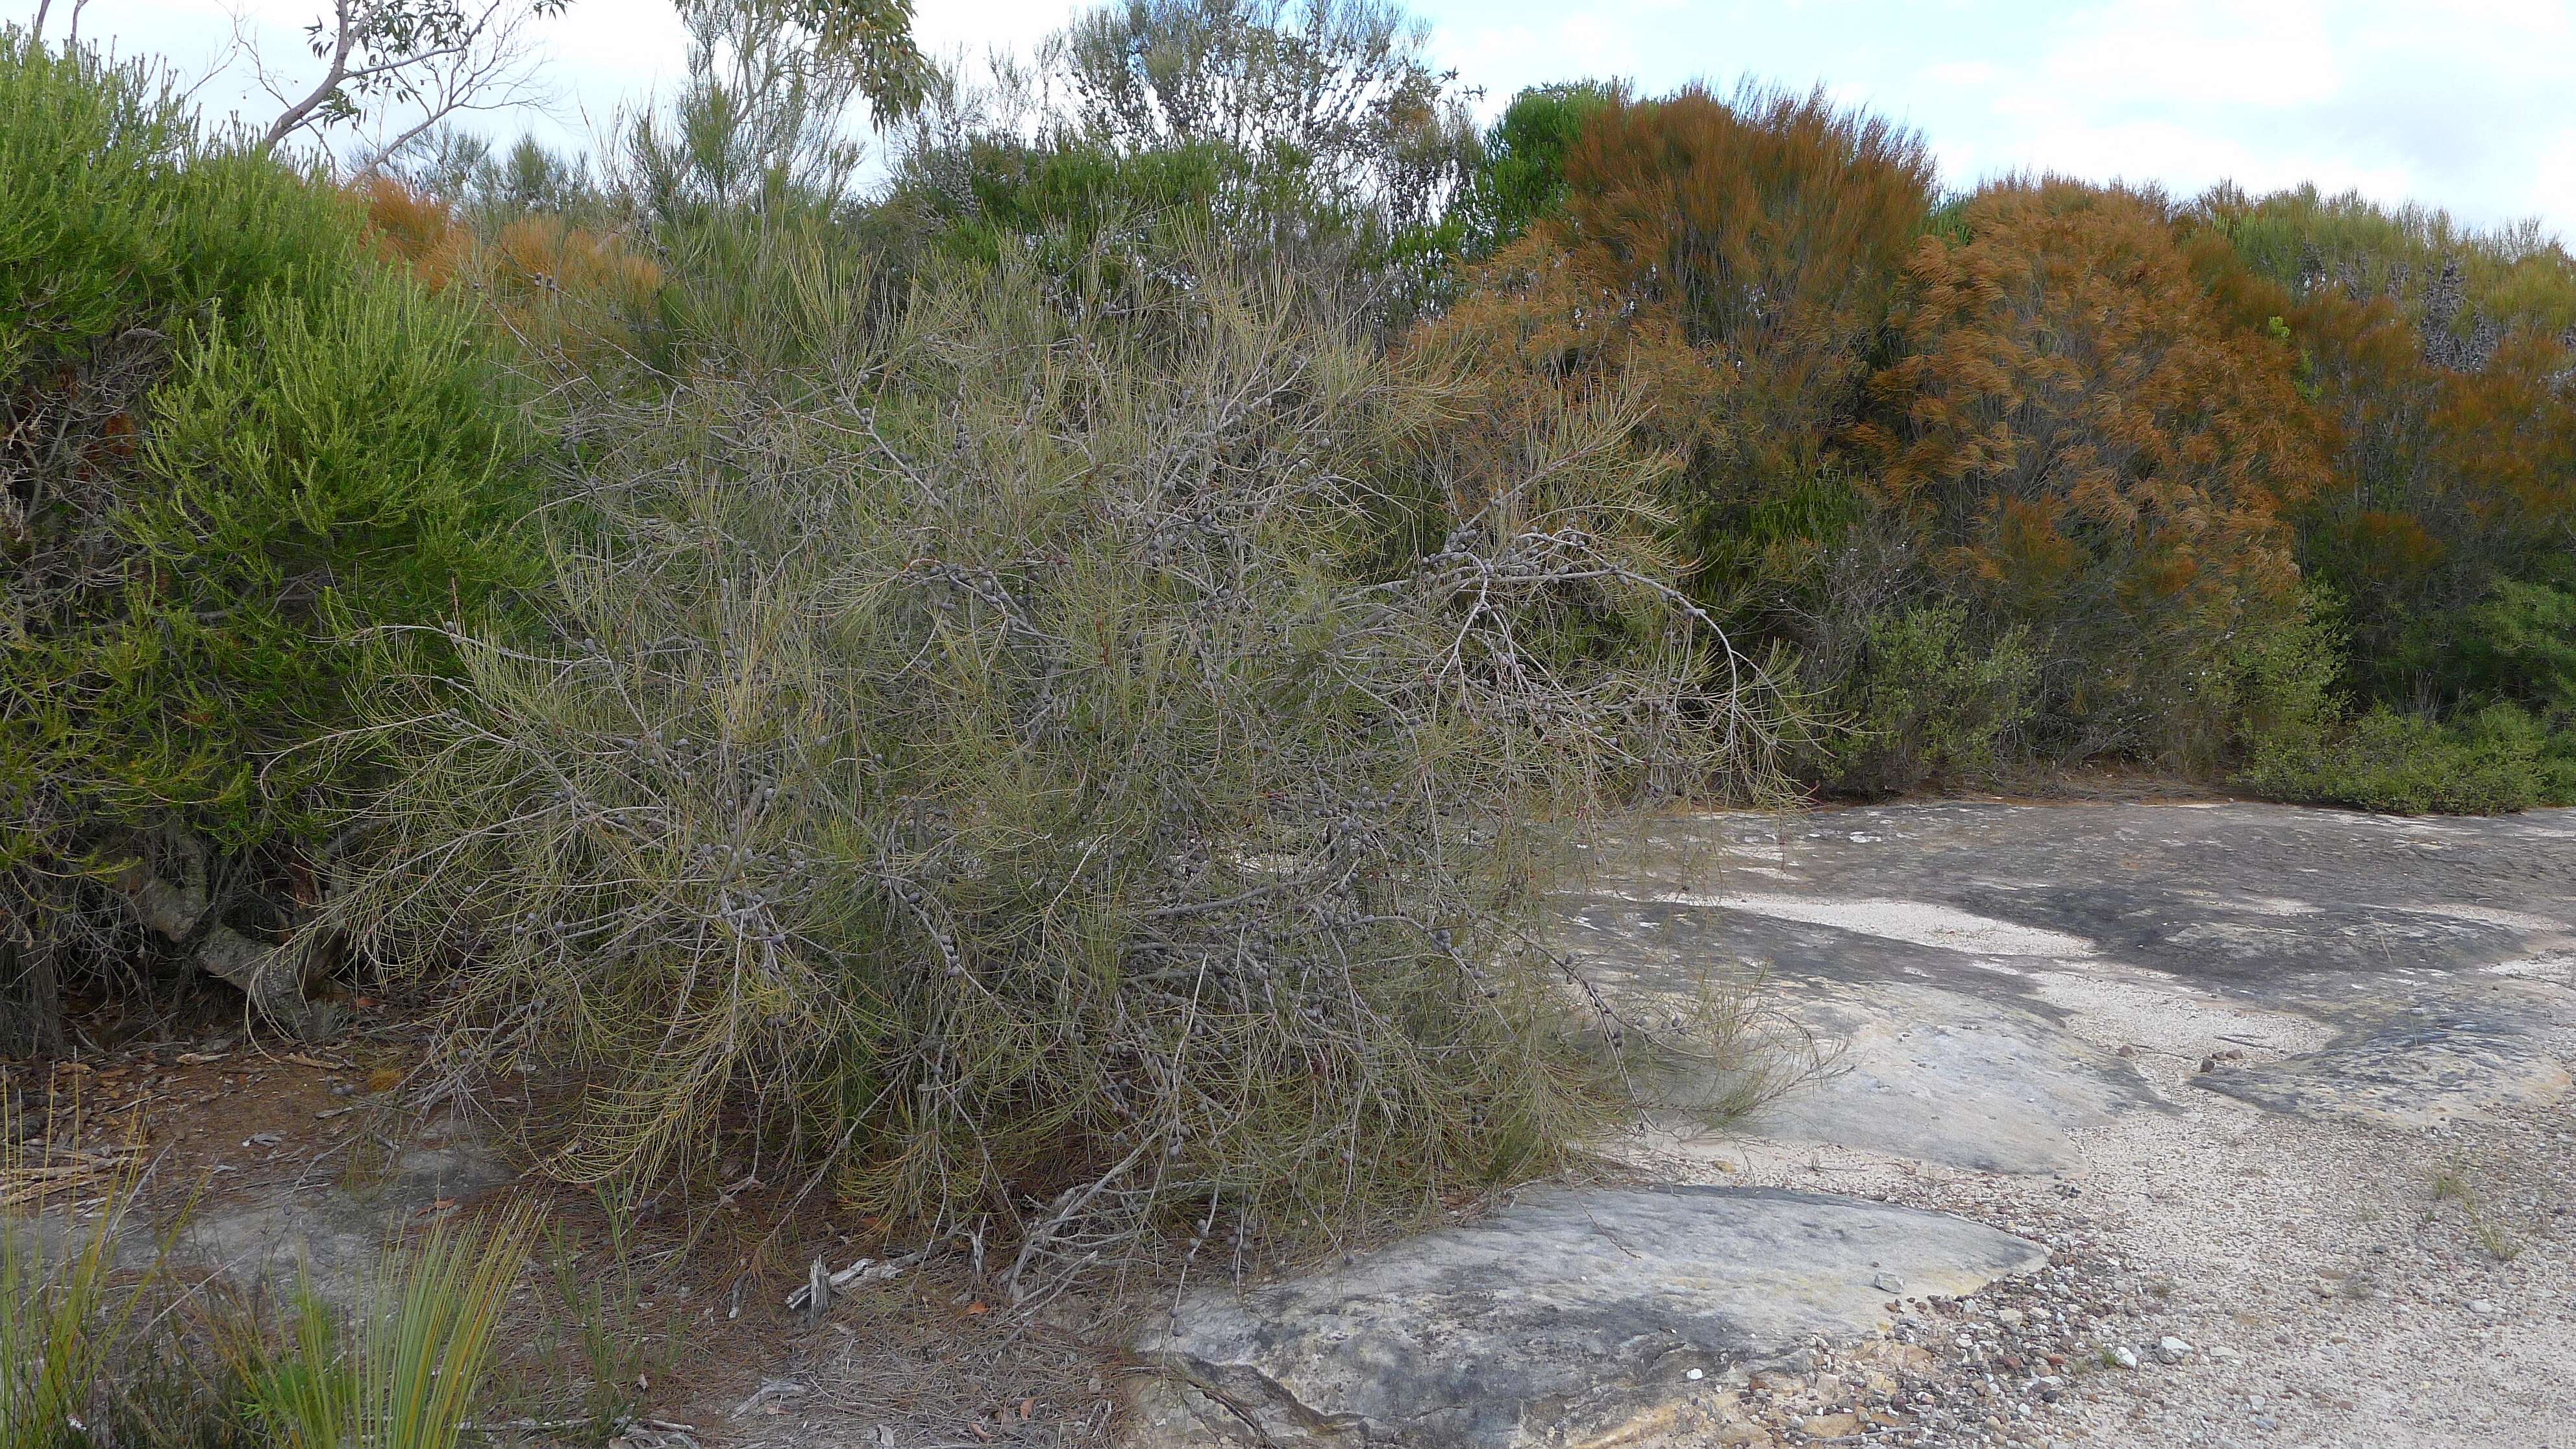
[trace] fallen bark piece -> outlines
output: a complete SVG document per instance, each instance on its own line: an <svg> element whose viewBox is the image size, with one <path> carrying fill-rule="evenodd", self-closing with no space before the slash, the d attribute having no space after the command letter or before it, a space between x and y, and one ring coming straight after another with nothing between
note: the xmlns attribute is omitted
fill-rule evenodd
<svg viewBox="0 0 2576 1449"><path fill-rule="evenodd" d="M829 1292L860 1284L891 1279L927 1256L927 1249L880 1262L864 1256L847 1267L820 1280ZM806 1308L815 1295L814 1282L810 1281L790 1293L785 1301L785 1307L791 1311Z"/></svg>

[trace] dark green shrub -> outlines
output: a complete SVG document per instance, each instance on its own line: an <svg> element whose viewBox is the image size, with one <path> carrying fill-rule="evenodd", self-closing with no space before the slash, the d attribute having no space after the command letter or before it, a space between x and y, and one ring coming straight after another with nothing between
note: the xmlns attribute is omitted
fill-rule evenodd
<svg viewBox="0 0 2576 1449"><path fill-rule="evenodd" d="M2346 719L2333 685L2348 670L2330 643L2305 642L2255 666L2247 676L2250 700L2238 755L2246 767L2236 783L2268 797L2408 813L2492 813L2576 802L2576 599L2561 590L2506 583L2495 598L2464 616L2469 626L2454 638L2441 673L2457 685L2445 698L2482 701L2438 715L2374 703L2357 719Z"/></svg>
<svg viewBox="0 0 2576 1449"><path fill-rule="evenodd" d="M2348 726L2277 734L2259 741L2241 783L2273 798L2402 813L2492 814L2576 801L2576 737L2513 705L2496 704L2447 722L2378 705Z"/></svg>
<svg viewBox="0 0 2576 1449"><path fill-rule="evenodd" d="M1462 255L1471 259L1484 259L1520 237L1536 219L1556 213L1566 197L1566 160L1584 125L1623 97L1616 84L1584 81L1525 88L1485 132L1481 157L1456 203Z"/></svg>
<svg viewBox="0 0 2576 1449"><path fill-rule="evenodd" d="M129 982L154 957L191 960L250 989L262 1008L296 1017L303 963L270 948L321 889L330 825L369 776L368 752L349 735L357 699L388 671L426 668L438 651L385 628L479 617L532 557L514 535L526 500L513 469L523 449L504 385L465 318L367 258L352 203L330 187L199 132L139 69L0 37L0 155L13 182L0 192L1 539L11 563L0 630L0 959L44 1018L66 973Z"/></svg>
<svg viewBox="0 0 2576 1449"><path fill-rule="evenodd" d="M2451 692L2457 696L2503 699L2563 717L2576 716L2576 590L2549 584L2503 579L2489 599L2469 609L2451 661Z"/></svg>
<svg viewBox="0 0 2576 1449"><path fill-rule="evenodd" d="M2174 733L2203 743L2200 752L2180 756L2175 763L2203 778L2221 776L2255 758L2278 741L2310 741L2334 730L2346 712L2340 688L2349 646L2342 628L2341 601L2320 587L2305 588L2286 611L2244 629L2226 643L2194 697L2195 717L2182 721Z"/></svg>
<svg viewBox="0 0 2576 1449"><path fill-rule="evenodd" d="M1848 711L1825 738L1831 757L1825 768L1832 788L1863 794L1899 793L1931 785L1975 784L1988 780L2014 759L2017 733L2029 720L2037 704L2040 665L2026 625L2012 625L1990 637L1973 630L1967 609L1955 600L1936 599L1903 607L1870 620L1859 661L1827 697Z"/></svg>

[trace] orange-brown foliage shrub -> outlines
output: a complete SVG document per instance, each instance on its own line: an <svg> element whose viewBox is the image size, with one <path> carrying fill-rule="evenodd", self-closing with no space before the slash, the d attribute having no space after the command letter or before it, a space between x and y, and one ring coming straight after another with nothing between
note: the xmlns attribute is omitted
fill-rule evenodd
<svg viewBox="0 0 2576 1449"><path fill-rule="evenodd" d="M470 259L474 248L472 233L456 221L451 207L435 198L419 195L389 178L370 177L360 189L368 233L381 255L404 262L422 283L434 291L446 291Z"/></svg>
<svg viewBox="0 0 2576 1449"><path fill-rule="evenodd" d="M2288 309L2289 322L2314 371L2313 389L2332 447L2333 481L2299 514L2308 567L2341 595L2354 646L2352 674L2366 694L2407 704L2448 706L2487 683L2461 675L2455 645L2467 618L2507 578L2567 578L2576 531L2576 401L2568 390L2569 350L2556 339L2528 325L2501 331L2469 368L2441 366L2442 346L2389 295L2362 296L2326 283Z"/></svg>
<svg viewBox="0 0 2576 1449"><path fill-rule="evenodd" d="M1964 242L1926 236L1907 265L1908 289L1892 315L1903 353L1873 383L1885 412L1856 432L1879 500L1917 521L1947 582L2000 622L2031 622L2043 652L2041 720L2054 754L2205 755L2230 651L2249 633L2296 617L2297 569L2283 512L2322 489L2328 476L2319 432L2300 390L2298 353L2284 342L2236 324L2196 273L2161 205L2147 198L2058 181L1991 186L1963 208Z"/></svg>
<svg viewBox="0 0 2576 1449"><path fill-rule="evenodd" d="M525 344L544 352L579 357L600 346L623 345L632 321L661 286L661 270L651 259L632 252L617 237L592 231L556 214L532 213L509 220L488 238L478 236L446 202L414 193L394 180L378 177L366 182L362 194L370 234L383 255L405 262L430 289L444 292L461 284L476 288L500 322Z"/></svg>
<svg viewBox="0 0 2576 1449"><path fill-rule="evenodd" d="M1657 434L1658 404L1689 399L1700 365L1689 349L1675 346L1661 318L1629 316L1587 283L1563 254L1524 239L1473 273L1474 283L1453 308L1416 328L1398 351L1406 370L1458 379L1458 395L1471 403L1444 416L1417 445L1454 465L1442 470L1460 488L1512 473L1531 441L1551 435L1551 421L1592 411L1622 424L1595 435L1614 439L1627 467L1651 484L1671 472L1674 455ZM1635 519L1648 535L1662 533L1667 520L1650 490L1639 494ZM1489 500L1459 495L1446 500L1443 516L1470 516Z"/></svg>
<svg viewBox="0 0 2576 1449"><path fill-rule="evenodd" d="M2224 253L2240 271L2259 275L2272 297L2245 313L2258 324L2265 306L2302 351L2310 372L2309 392L2329 429L2334 481L2298 513L2303 564L2338 599L2351 646L2345 682L2363 699L2446 713L2500 699L2535 705L2549 697L2527 652L2534 639L2563 633L2553 616L2576 605L2576 257L2530 222L2489 232L2462 228L2441 212L2294 189L2258 199L2222 186L2192 206L2195 246Z"/></svg>
<svg viewBox="0 0 2576 1449"><path fill-rule="evenodd" d="M1652 350L1686 346L1690 356L1655 363L1662 428L1688 455L1678 504L1686 545L1712 568L1742 546L1746 510L1814 482L1854 416L1904 257L1928 216L1934 169L1919 137L1872 116L1836 111L1818 94L1744 91L1726 103L1696 86L1659 102L1616 101L1588 124L1569 152L1562 241L1589 290L1639 319L1634 334Z"/></svg>
<svg viewBox="0 0 2576 1449"><path fill-rule="evenodd" d="M1614 95L1568 148L1564 208L1471 274L1455 306L1417 331L1412 346L1456 350L1481 376L1497 415L1567 404L1634 409L1640 420L1634 439L1660 475L1666 532L1689 560L1701 598L1765 628L1798 611L1778 608L1849 510L1799 506L1821 494L1849 498L1833 467L1838 438L1855 418L1906 250L1927 218L1933 170L1918 138L1871 117L1837 112L1819 96L1747 90L1727 101L1697 86L1657 101Z"/></svg>

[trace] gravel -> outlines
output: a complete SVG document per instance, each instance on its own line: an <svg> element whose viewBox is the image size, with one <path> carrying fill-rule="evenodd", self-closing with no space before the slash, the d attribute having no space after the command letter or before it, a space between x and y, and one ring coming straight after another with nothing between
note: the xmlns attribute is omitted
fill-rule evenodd
<svg viewBox="0 0 2576 1449"><path fill-rule="evenodd" d="M2034 1236L2052 1250L2048 1267L1963 1301L1892 1298L1890 1344L1918 1349L1895 1394L1828 1404L1839 1358L1797 1385L1755 1377L1753 1407L1884 1414L1858 1424L1855 1442L1918 1445L2318 1446L2322 1449L2446 1449L2468 1443L2576 1449L2576 1161L2562 1106L2414 1131L2279 1116L2227 1099L2175 1090L2174 1113L2137 1113L2084 1134L2085 1171L2041 1178L1985 1175L1872 1154L1751 1142L1732 1143L1737 1177L1946 1210ZM1786 1446L1834 1437L1790 1429L1770 1442Z"/></svg>

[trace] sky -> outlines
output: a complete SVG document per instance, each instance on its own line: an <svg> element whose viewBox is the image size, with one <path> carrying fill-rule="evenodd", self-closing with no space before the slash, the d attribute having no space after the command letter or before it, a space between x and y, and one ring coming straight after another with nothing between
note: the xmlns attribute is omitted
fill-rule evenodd
<svg viewBox="0 0 2576 1449"><path fill-rule="evenodd" d="M2153 182L2185 194L2227 179L2256 192L2306 181L2387 201L2420 200L2483 228L2531 218L2564 238L2576 227L2576 0L1546 0L1414 0L1413 11L1431 23L1433 57L1483 93L1480 110L1490 115L1524 85L1585 76L1626 78L1650 94L1699 78L1726 87L1745 76L1827 93L1913 126L1926 136L1952 187L2018 169ZM540 32L549 55L550 112L487 118L486 129L574 141L679 74L683 39L667 0L576 0ZM222 52L236 12L272 55L301 62L299 30L328 0L88 0L82 33L124 53L160 56L194 79ZM939 54L1028 47L1072 13L1064 0L917 0L919 38ZM198 92L211 109L275 114L237 63ZM0 0L0 21L29 18L37 0Z"/></svg>

